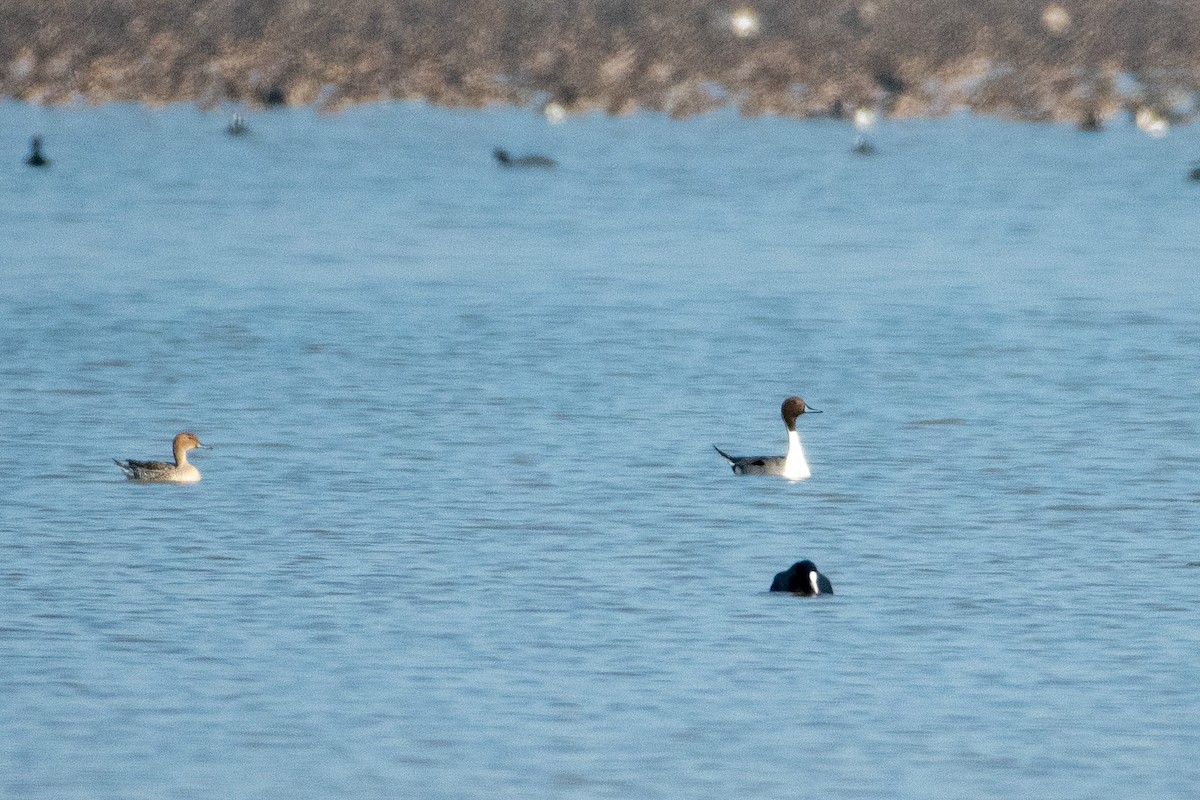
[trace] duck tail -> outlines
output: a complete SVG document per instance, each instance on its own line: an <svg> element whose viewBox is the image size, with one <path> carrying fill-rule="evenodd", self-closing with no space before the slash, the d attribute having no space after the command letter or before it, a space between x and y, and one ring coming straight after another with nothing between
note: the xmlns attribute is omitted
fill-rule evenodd
<svg viewBox="0 0 1200 800"><path fill-rule="evenodd" d="M116 465L128 476L133 476L134 471L131 467L128 462L124 462L120 460L114 458L113 460Z"/></svg>
<svg viewBox="0 0 1200 800"><path fill-rule="evenodd" d="M735 459L731 456L723 451L715 445L713 445L715 450L726 460L730 463L734 463Z"/></svg>

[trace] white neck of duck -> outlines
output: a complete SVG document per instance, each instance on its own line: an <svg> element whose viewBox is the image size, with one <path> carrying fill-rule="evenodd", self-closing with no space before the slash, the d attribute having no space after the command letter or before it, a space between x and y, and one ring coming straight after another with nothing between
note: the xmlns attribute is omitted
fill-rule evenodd
<svg viewBox="0 0 1200 800"><path fill-rule="evenodd" d="M180 483L190 483L200 481L201 475L199 471L195 466L190 464L187 459L187 450L183 448L176 448L175 453L176 465L169 480Z"/></svg>
<svg viewBox="0 0 1200 800"><path fill-rule="evenodd" d="M801 480L810 477L811 472L797 431L791 429L788 433L788 449L784 464L783 477L792 480Z"/></svg>

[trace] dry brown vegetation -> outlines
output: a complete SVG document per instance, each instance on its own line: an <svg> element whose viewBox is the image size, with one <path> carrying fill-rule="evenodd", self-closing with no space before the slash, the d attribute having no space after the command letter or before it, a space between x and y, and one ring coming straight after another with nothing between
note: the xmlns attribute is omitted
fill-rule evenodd
<svg viewBox="0 0 1200 800"><path fill-rule="evenodd" d="M1189 117L1200 74L1200 3L1177 0L752 0L723 3L706 0L344 0L333 4L307 0L6 0L0 7L0 95L39 102L166 102L339 105L388 99L418 98L449 105L544 102L619 113L646 108L682 116L733 103L747 113L822 115L870 104L895 115L939 114L960 107L1030 119L1105 117L1133 104L1150 106L1167 116ZM738 37L730 26L730 13L743 5L754 8L760 26L757 35Z"/></svg>

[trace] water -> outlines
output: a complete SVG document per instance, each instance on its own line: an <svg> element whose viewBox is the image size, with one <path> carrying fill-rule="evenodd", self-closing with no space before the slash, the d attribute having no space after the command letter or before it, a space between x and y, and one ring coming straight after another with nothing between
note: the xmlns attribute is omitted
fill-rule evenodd
<svg viewBox="0 0 1200 800"><path fill-rule="evenodd" d="M394 104L325 117L301 110L251 116L247 140L223 136L224 115L184 108L48 110L1 105L0 250L0 795L16 798L775 798L797 793L838 798L1188 796L1200 780L1198 503L1200 358L1197 189L1183 179L1197 130L1152 141L1121 125L1102 135L964 117L884 126L877 158L854 158L844 125L717 115L684 122L591 117L553 128L523 110L457 112ZM795 392L826 412L799 420L814 475L803 483L735 478L710 444L735 452L783 450L779 401ZM183 428L215 447L193 457L206 477L193 487L125 483L111 457L161 458ZM807 556L832 578L836 596L808 601L766 592L774 573ZM488 160L492 146L554 154L555 172L504 172ZM35 129L45 134L51 170L25 169L19 157Z"/></svg>

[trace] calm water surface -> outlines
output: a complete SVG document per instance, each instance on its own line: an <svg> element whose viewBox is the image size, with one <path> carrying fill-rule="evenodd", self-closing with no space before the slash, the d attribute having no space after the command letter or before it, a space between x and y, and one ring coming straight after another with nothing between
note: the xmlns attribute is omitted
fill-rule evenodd
<svg viewBox="0 0 1200 800"><path fill-rule="evenodd" d="M851 131L842 124L713 116L695 120L590 117L553 128L524 111L455 112L398 104L321 117L305 110L251 116L249 138L224 137L225 115L184 108L45 110L7 103L0 117L0 721L0 795L16 798L668 798L1189 797L1200 783L1200 544L1200 290L1200 191L1183 177L1200 144L1195 128L1153 142L1121 124L1102 135L968 118L884 125L874 159L850 156ZM735 478L713 450L783 452L779 401L796 392L827 413L800 419L814 477L802 483ZM109 459L167 457L170 436L189 428L214 448L194 456L206 477L196 486L130 485ZM772 574L807 556L830 575L837 595L810 601L767 593ZM557 157L555 171L504 172L489 160L493 146ZM32 132L45 134L50 170L28 170L20 159Z"/></svg>

